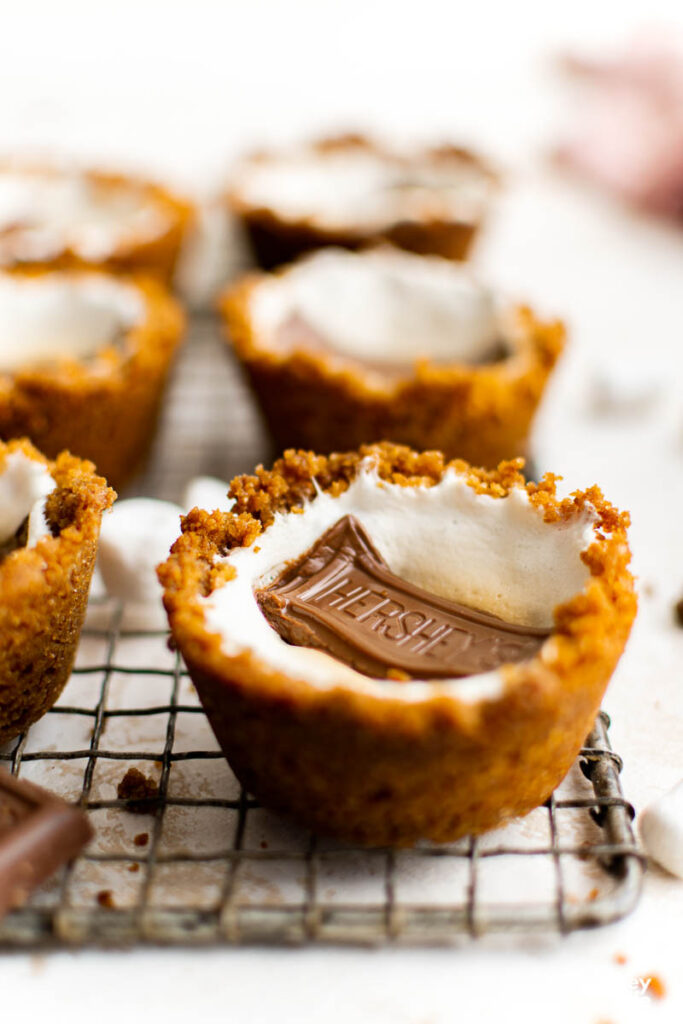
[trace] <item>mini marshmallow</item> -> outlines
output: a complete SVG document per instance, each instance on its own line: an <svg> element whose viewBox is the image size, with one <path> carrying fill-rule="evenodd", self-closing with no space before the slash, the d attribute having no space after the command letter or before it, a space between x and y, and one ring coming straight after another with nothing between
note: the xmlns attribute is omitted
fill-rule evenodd
<svg viewBox="0 0 683 1024"><path fill-rule="evenodd" d="M99 549L99 567L109 596L138 608L143 618L148 620L150 610L158 621L162 621L161 589L156 576L156 566L167 557L171 546L180 534L180 518L184 511L173 503L147 498L136 498L117 502L112 511L103 521Z"/></svg>
<svg viewBox="0 0 683 1024"><path fill-rule="evenodd" d="M648 854L669 872L683 879L683 779L674 788L657 799L646 808L639 817L639 828L641 837Z"/></svg>
<svg viewBox="0 0 683 1024"><path fill-rule="evenodd" d="M249 269L249 258L244 241L240 235L236 224L229 214L222 199L213 198L196 204L196 220L184 239L175 273L174 285L190 308L199 312L213 310L213 304L218 291L226 282Z"/></svg>
<svg viewBox="0 0 683 1024"><path fill-rule="evenodd" d="M91 581L89 595L89 599L96 602L106 599L107 595L107 591L99 568L99 564L97 564L94 569Z"/></svg>
<svg viewBox="0 0 683 1024"><path fill-rule="evenodd" d="M644 363L615 362L596 368L588 386L588 396L592 411L600 415L643 415L651 411L665 389L665 382L660 372Z"/></svg>
<svg viewBox="0 0 683 1024"><path fill-rule="evenodd" d="M226 513L231 510L235 500L227 498L229 487L228 483L217 478L208 476L200 476L192 479L186 486L182 500L183 507L188 511L196 507L210 511L219 510Z"/></svg>
<svg viewBox="0 0 683 1024"><path fill-rule="evenodd" d="M56 484L45 465L38 461L31 459L20 451L16 451L9 454L0 473L0 543L7 541L14 535L27 516L29 517L29 531L27 547L33 546L43 536L49 533L49 528L44 515L44 503L46 496L54 490Z"/></svg>

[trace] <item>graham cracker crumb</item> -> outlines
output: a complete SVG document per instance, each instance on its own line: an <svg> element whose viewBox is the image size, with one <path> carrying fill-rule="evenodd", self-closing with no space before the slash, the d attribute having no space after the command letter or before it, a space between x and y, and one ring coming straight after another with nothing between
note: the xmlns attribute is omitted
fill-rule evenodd
<svg viewBox="0 0 683 1024"><path fill-rule="evenodd" d="M133 813L148 814L155 810L159 795L158 783L144 775L137 767L130 767L117 786L117 794L118 798L127 802L127 810Z"/></svg>
<svg viewBox="0 0 683 1024"><path fill-rule="evenodd" d="M115 905L112 890L102 890L97 893L97 902L99 906L108 909L114 909Z"/></svg>

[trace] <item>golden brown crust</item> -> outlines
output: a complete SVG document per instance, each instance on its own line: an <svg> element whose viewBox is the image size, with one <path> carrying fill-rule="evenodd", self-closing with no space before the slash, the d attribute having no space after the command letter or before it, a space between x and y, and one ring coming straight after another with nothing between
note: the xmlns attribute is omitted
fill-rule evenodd
<svg viewBox="0 0 683 1024"><path fill-rule="evenodd" d="M26 440L0 444L0 473L8 453L19 451L47 467L58 485L46 501L46 517L56 535L43 537L33 548L19 548L0 561L0 744L7 742L43 715L56 701L69 678L85 613L90 582L95 562L102 512L111 506L115 495L102 478L96 475L92 464L64 453L50 463Z"/></svg>
<svg viewBox="0 0 683 1024"><path fill-rule="evenodd" d="M516 308L509 340L514 354L498 362L484 365L418 363L407 376L382 378L356 360L302 346L287 352L277 352L258 336L250 311L253 291L267 278L265 274L250 274L225 291L220 301L226 337L246 369L279 450L294 446L327 453L385 439L420 449L439 449L449 458L461 457L476 464L494 466L503 459L526 455L529 430L550 376L565 344L565 331L560 321L540 322L528 307Z"/></svg>
<svg viewBox="0 0 683 1024"><path fill-rule="evenodd" d="M334 230L307 218L289 218L273 208L254 206L242 198L237 188L232 188L227 195L228 206L241 224L249 242L256 262L262 269L269 270L292 261L306 253L325 246L337 246L353 250L383 241L419 254L431 254L458 261L466 260L482 221L475 222L436 218L395 222L379 230L351 223L344 229ZM436 165L456 159L479 171L495 187L500 179L492 167L472 151L455 146L443 145L423 150L422 155ZM391 153L374 140L359 134L348 134L314 140L309 148L324 153L331 150L356 149L391 157ZM252 155L252 159L267 161L279 158L277 152L261 151Z"/></svg>
<svg viewBox="0 0 683 1024"><path fill-rule="evenodd" d="M139 290L145 306L145 319L127 333L121 347L104 349L88 364L66 359L53 365L0 375L0 439L26 436L50 458L66 449L91 460L110 483L119 488L140 469L153 439L168 374L185 325L182 309L159 282L146 276L120 279ZM11 273L32 276L51 275L51 269L22 269Z"/></svg>
<svg viewBox="0 0 683 1024"><path fill-rule="evenodd" d="M159 571L171 627L221 745L242 783L263 802L290 814L313 829L368 845L410 844L423 837L442 842L489 829L542 803L565 775L591 727L605 688L628 638L636 607L627 536L628 515L613 508L595 487L558 501L552 474L525 489L548 523L571 520L589 506L597 512L596 540L583 555L591 576L584 590L555 610L555 632L533 661L504 667L504 688L501 697L466 703L438 688L425 690L425 700L409 702L389 696L358 691L341 676L338 685L329 691L277 671L250 650L230 657L222 650L220 637L206 629L201 599L235 572L222 556L232 548L254 544L277 512L294 511L316 495L313 483L334 495L346 490L365 456L373 456L381 478L409 487L436 484L447 465L440 452L418 453L396 445L382 444L327 458L304 452L289 452L272 467L232 481L233 513L193 511L183 520L183 534ZM478 470L458 461L451 464L476 491L499 499L523 484L519 462L504 464L495 471Z"/></svg>
<svg viewBox="0 0 683 1024"><path fill-rule="evenodd" d="M71 248L66 247L45 260L29 261L0 258L3 268L21 267L25 269L46 268L64 270L95 269L118 274L144 273L158 278L170 287L182 244L195 219L195 212L192 204L157 184L134 177L91 170L77 173L102 188L128 188L139 192L158 209L166 225L155 237L131 239L116 246L107 258L96 260L86 260ZM46 173L54 171L49 165L19 165L4 163L4 168Z"/></svg>

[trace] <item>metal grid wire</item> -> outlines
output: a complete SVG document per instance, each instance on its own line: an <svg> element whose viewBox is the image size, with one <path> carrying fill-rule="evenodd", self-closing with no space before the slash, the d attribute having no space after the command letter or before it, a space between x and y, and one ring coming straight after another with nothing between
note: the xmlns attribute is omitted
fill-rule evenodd
<svg viewBox="0 0 683 1024"><path fill-rule="evenodd" d="M0 947L27 948L85 945L337 942L361 944L441 944L490 932L553 930L563 933L616 920L634 908L639 896L644 865L631 828L633 810L620 788L621 760L609 745L607 716L601 712L572 772L543 808L495 833L443 846L420 844L416 849L367 851L322 840L271 815L239 787L217 747L181 659L167 648L167 632L129 628L125 609L106 600L92 604L73 676L57 706L0 758L16 774L52 787L90 812L96 835L94 843L25 906L0 921ZM174 498L187 477L203 471L228 475L252 465L263 451L263 439L236 371L220 352L211 321L202 321L184 355L145 490ZM131 802L116 795L117 783L131 765L154 779L159 794Z"/></svg>

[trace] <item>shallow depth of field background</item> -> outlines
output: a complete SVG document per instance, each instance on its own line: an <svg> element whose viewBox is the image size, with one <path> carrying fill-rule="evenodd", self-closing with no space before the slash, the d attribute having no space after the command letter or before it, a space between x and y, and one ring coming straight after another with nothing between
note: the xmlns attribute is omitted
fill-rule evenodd
<svg viewBox="0 0 683 1024"><path fill-rule="evenodd" d="M512 4L487 0L466 3L442 0L400 3L389 0L240 0L166 0L122 0L116 3L81 0L1 0L0 11L0 151L17 145L61 151L170 174L189 185L218 182L226 158L245 145L286 138L317 128L360 126L408 135L445 135L480 142L498 154L528 157L548 129L558 97L550 60L558 50L615 45L648 28L683 28L683 7L675 0L579 0L568 5L525 0Z"/></svg>
<svg viewBox="0 0 683 1024"><path fill-rule="evenodd" d="M572 3L427 0L411 4L387 0L241 0L237 2L25 2L0 0L0 151L56 154L151 173L197 195L219 188L232 158L244 148L330 130L367 129L401 139L449 139L478 147L508 170L508 186L475 255L475 263L495 284L568 322L571 344L537 426L536 449L539 466L563 473L571 487L600 483L612 501L632 510L635 569L648 588L629 648L611 685L606 704L613 717L612 741L625 759L624 789L640 808L681 777L683 631L672 628L671 605L683 592L683 392L683 232L635 215L551 171L544 156L571 112L570 93L557 70L556 57L566 51L603 53L650 29L683 33L681 0L578 0ZM99 1023L148 1020L288 1024L361 1021L419 1024L499 1019L585 1023L683 1019L680 940L683 886L653 871L642 904L630 919L614 928L549 942L444 951L233 950L67 955L35 961L27 957L0 958L0 993L8 1021L29 1021L49 1013L52 1024L97 1018ZM626 366L632 375L655 375L659 396L646 417L597 416L587 400L596 375ZM670 993L660 1006L647 1005L634 994L633 977L653 972L665 979ZM628 953L628 967L617 966L614 956Z"/></svg>

